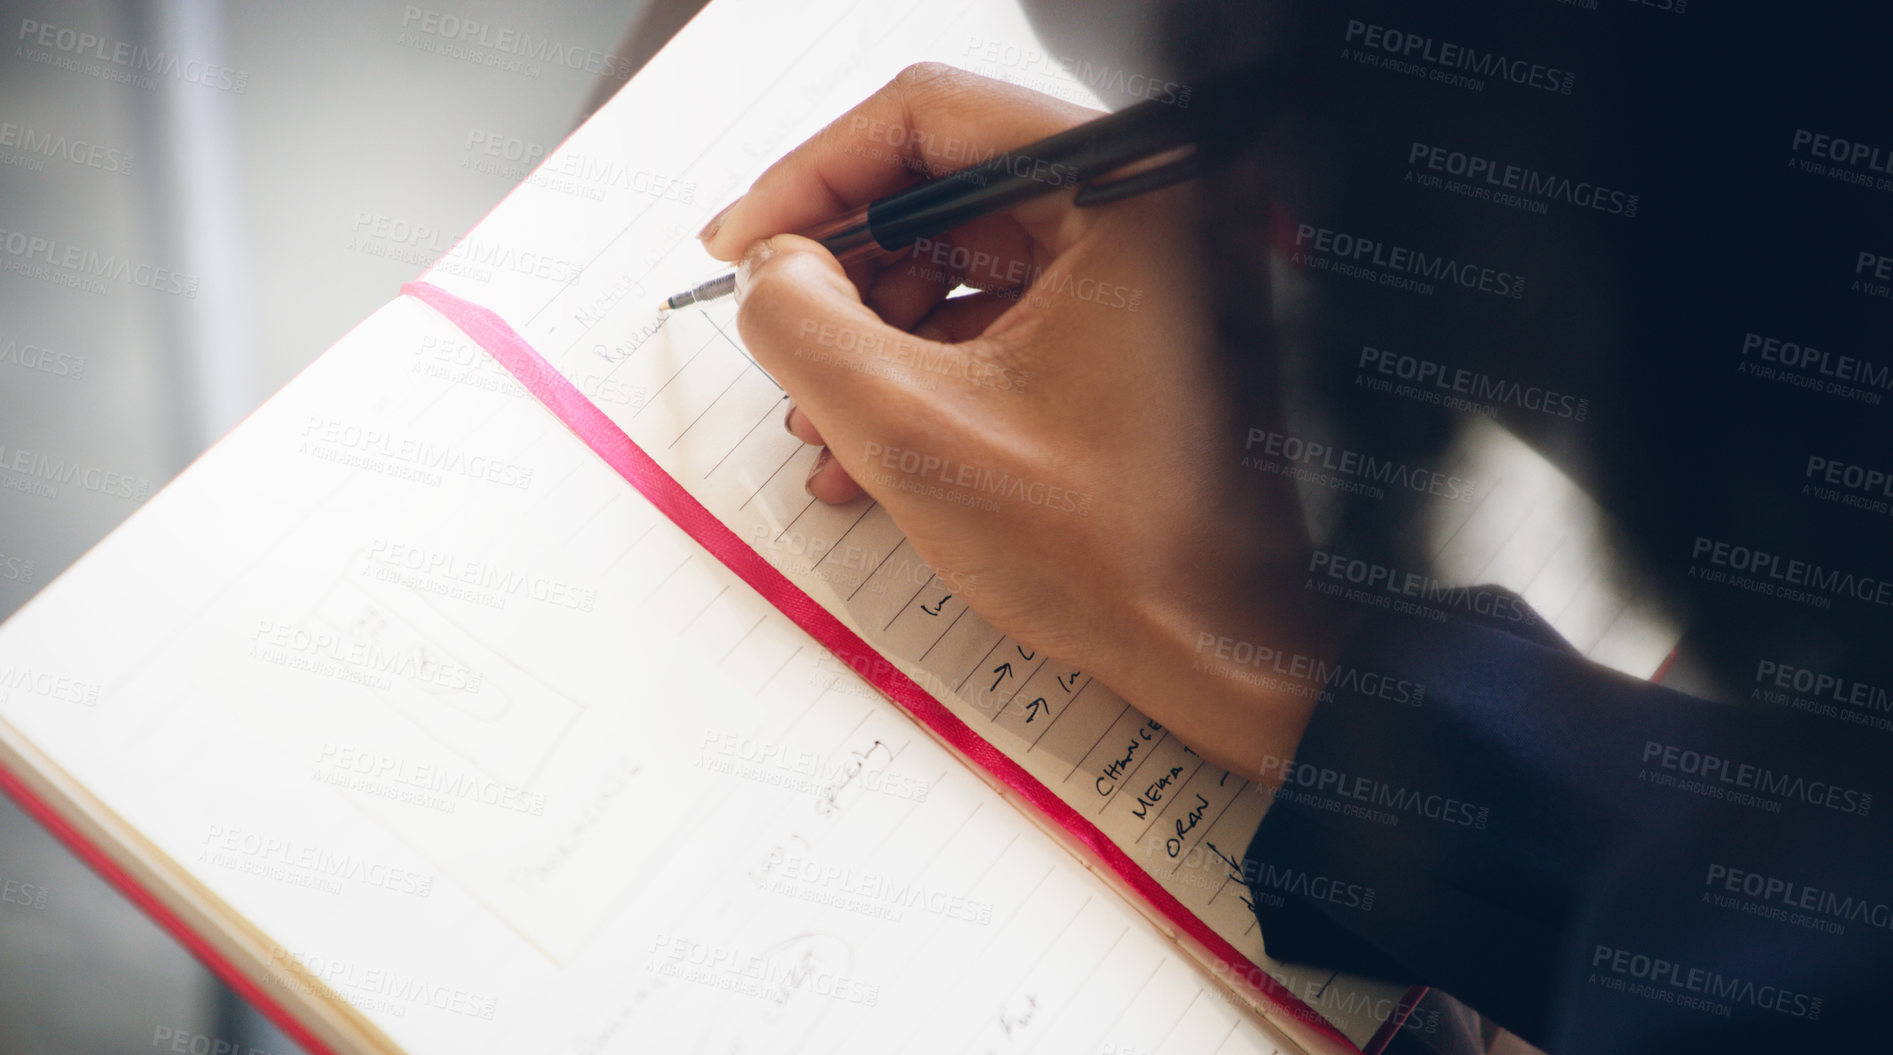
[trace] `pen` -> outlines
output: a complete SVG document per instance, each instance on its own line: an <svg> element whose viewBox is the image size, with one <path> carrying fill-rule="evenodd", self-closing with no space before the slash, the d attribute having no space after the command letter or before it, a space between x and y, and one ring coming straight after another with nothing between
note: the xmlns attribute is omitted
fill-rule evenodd
<svg viewBox="0 0 1893 1055"><path fill-rule="evenodd" d="M1246 94L1239 91L1222 93L1222 113L1215 113L1214 91L1198 92L1199 105L1189 110L1161 100L1147 100L973 165L905 188L798 233L823 244L844 263L895 251L1035 197L1077 187L1073 205L1082 207L1097 205L1164 187L1199 175L1208 160L1206 126L1232 116L1229 105ZM734 293L735 274L730 272L667 298L660 310L676 310ZM1101 184L1093 181L1127 165L1187 147L1190 152L1167 163ZM1258 108L1244 107L1244 116L1253 117Z"/></svg>

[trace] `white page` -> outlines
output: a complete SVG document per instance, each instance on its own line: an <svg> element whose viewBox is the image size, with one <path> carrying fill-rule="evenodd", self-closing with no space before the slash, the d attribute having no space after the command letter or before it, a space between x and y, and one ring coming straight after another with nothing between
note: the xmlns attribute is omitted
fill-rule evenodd
<svg viewBox="0 0 1893 1055"><path fill-rule="evenodd" d="M0 669L11 686L78 671L101 688L91 706L14 689L0 714L411 1051L631 1051L742 1047L789 1051L1162 1050L1171 1037L1210 1036L1275 1051L1277 1044L1149 924L866 685L818 662L818 647L650 508L536 404L517 395L417 374L409 367L453 339L445 323L414 302L397 302L366 323L51 588L0 634ZM512 452L499 469L473 463L492 449Z"/></svg>
<svg viewBox="0 0 1893 1055"><path fill-rule="evenodd" d="M612 157L613 143L634 142L638 169L690 184L693 202L621 193L599 204L555 181L531 182L482 224L466 254L452 252L428 279L500 314L720 519L971 725L1099 825L1193 912L1360 1042L1372 1036L1406 988L1268 961L1244 888L1221 856L1240 859L1268 802L1258 787L1202 762L1161 729L1144 741L1135 732L1147 721L1101 684L1006 640L933 578L884 511L864 498L841 509L814 503L800 485L816 452L781 432L782 393L742 352L728 301L659 319L654 307L662 296L723 270L689 235L774 159L882 85L905 65L925 59L972 64L995 41L1017 41L1014 53L1038 46L1008 5L976 4L879 7L871 18L771 11L766 28L719 8L705 16L729 15L729 33L762 33L787 44L680 105L675 94L652 95L631 130L593 122L560 151L579 158ZM483 280L463 267L494 246L509 246L583 267L574 283ZM742 112L727 128L713 127L701 113ZM1128 756L1133 764L1121 778L1104 780L1106 767ZM799 88L803 69L817 71L816 90ZM567 173L577 166L555 160L550 168Z"/></svg>
<svg viewBox="0 0 1893 1055"><path fill-rule="evenodd" d="M1273 1050L1276 1043L1152 927L918 730L687 540L434 314L401 300L366 322L15 618L0 636L1 714L411 1051L630 1050L768 1045L772 1050ZM475 232L461 256L486 262L434 280L500 310L740 532L793 525L896 543L873 509L795 508L767 485L810 453L747 422L777 415L779 397L720 330L714 311L652 332L642 304L709 266L684 233L769 159L914 58L948 58L978 36L1028 40L1013 11L917 5L900 12L839 3L795 10L720 2L560 154L608 158L636 149L640 170L691 186L690 202L605 183L603 200L527 186ZM1164 878L1238 944L1260 953L1252 922L1205 843L1222 837L1238 855L1262 804L1207 770L1187 777L1218 805ZM1086 761L1030 752L1002 716L991 735L1055 787L1083 787ZM1075 685L1068 729L1120 719L1103 688ZM779 63L731 61L724 39L768 40ZM761 547L818 597L834 593L782 547ZM521 257L583 262L584 278L570 289ZM925 639L860 628L899 660ZM1319 994L1373 992L1329 983L1324 971L1301 990L1328 1012ZM1022 661L1015 680L1034 687L1066 672ZM91 706L43 685L97 686ZM1366 1007L1343 1020L1363 1038L1376 1019ZM750 521L729 512L761 486ZM739 112L727 131L701 115Z"/></svg>
<svg viewBox="0 0 1893 1055"><path fill-rule="evenodd" d="M1255 786L1201 762L1160 729L1142 741L1146 719L1105 687L1003 637L936 580L883 510L865 498L837 509L812 501L800 486L815 454L778 428L783 395L742 352L729 301L659 319L653 307L660 297L723 270L687 235L777 156L882 84L907 63L925 58L974 65L995 39L1033 47L1022 26L998 23L990 5L894 8L862 34L834 30L795 54L795 62L844 74L827 87L826 105L808 105L809 94L782 90L770 66L748 71L765 89L720 87L705 106L757 106L727 130L706 128L687 105L638 122L638 162L653 172L721 175L698 184L699 208L629 196L603 211L551 185L529 187L482 226L495 244L518 244L585 265L580 280L563 286L481 282L443 266L429 279L502 315L668 471L757 550L967 722L1094 821L1199 917L1362 1042L1404 989L1269 961L1251 911L1220 855L1240 858L1268 802ZM1470 430L1456 471L1479 483L1472 501L1435 506L1436 576L1453 583L1497 583L1516 589L1588 655L1644 677L1653 672L1674 645L1678 632L1653 597L1632 597L1596 571L1606 557L1596 505L1522 443L1490 427ZM1519 531L1517 520L1533 509L1557 513L1561 531ZM591 127L566 148L585 155L610 149L587 141ZM543 222L566 212L591 218L587 223ZM1107 779L1107 767L1128 757L1129 772ZM1140 803L1154 787L1164 798Z"/></svg>

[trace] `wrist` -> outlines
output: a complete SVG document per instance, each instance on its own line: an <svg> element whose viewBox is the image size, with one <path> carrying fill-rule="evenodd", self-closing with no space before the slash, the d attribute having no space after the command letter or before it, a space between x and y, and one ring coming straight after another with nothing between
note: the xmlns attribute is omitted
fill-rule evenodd
<svg viewBox="0 0 1893 1055"><path fill-rule="evenodd" d="M1242 777L1276 787L1293 756L1330 674L1363 618L1358 611L1303 589L1296 561L1280 572L1213 573L1214 585L1202 591L1168 591L1131 606L1133 630L1118 670L1105 672L1105 680L1132 704L1165 726L1200 755Z"/></svg>

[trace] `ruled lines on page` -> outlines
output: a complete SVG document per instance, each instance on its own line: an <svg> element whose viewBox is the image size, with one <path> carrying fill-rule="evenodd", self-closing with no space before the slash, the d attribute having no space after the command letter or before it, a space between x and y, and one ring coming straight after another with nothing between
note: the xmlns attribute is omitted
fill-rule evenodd
<svg viewBox="0 0 1893 1055"><path fill-rule="evenodd" d="M170 855L267 933L320 984L355 1006L409 1051L666 1051L1277 1052L1282 1042L1139 915L916 726L662 517L536 403L487 378L480 363L446 375L413 366L456 357L457 334L424 306L401 300L367 322L58 583L0 635L0 667L85 671L102 686L94 706L61 708L15 694L0 711Z"/></svg>
<svg viewBox="0 0 1893 1055"><path fill-rule="evenodd" d="M1376 1033L1406 988L1268 960L1240 873L1242 856L1268 801L1255 785L1208 765L1098 682L1000 635L914 552L884 510L864 499L842 508L821 506L801 486L816 453L783 432L784 394L740 346L729 301L657 318L657 300L725 268L705 255L690 234L769 163L915 60L966 63L971 42L1032 40L1023 23L989 5L911 5L888 10L871 26L812 38L787 28L790 58L744 70L737 84L709 86L703 106L735 116L713 126L680 107L623 107L583 128L559 153L577 158L603 157L686 182L702 200L690 203L626 194L595 203L531 181L480 227L481 243L512 245L584 266L566 281L481 280L450 255L428 279L501 315L724 523L970 725L1086 816L1197 916L1359 1044ZM901 164L897 142L882 143L882 163ZM844 10L835 25L855 26L854 15Z"/></svg>
<svg viewBox="0 0 1893 1055"><path fill-rule="evenodd" d="M1077 808L1197 915L1360 1042L1372 1035L1406 990L1397 986L1278 964L1266 958L1240 870L1242 856L1268 801L1253 785L1209 764L1094 678L1014 641L985 622L912 548L882 508L865 498L839 508L813 501L801 486L815 453L781 429L785 395L740 349L727 304L678 314L654 332L643 322L626 323L639 346L611 362L585 362L583 348L626 344L612 317L578 334L579 367L565 367L582 389L641 393L636 402L598 403L635 440L758 552L834 611L971 726ZM827 656L831 677L850 680L852 673Z"/></svg>
<svg viewBox="0 0 1893 1055"><path fill-rule="evenodd" d="M1293 1050L1138 913L914 725L662 517L438 316L404 298L360 326L7 625L0 666L85 676L96 704L70 709L15 692L0 711L201 882L281 944L274 955L367 1016L407 1051L728 1051L926 1051L1271 1052ZM1021 721L1073 742L1113 706L1102 686L994 638L915 566L838 564L853 547L891 556L902 547L877 509L817 510L795 502L808 455L773 426L782 398L711 313L664 329L623 310L713 268L687 238L712 206L776 155L911 60L963 58L971 40L1032 40L1011 5L831 2L797 6L718 1L438 268L435 280L504 313L659 460L755 538L803 583L847 582L878 630L837 600L837 611L921 677L920 652L972 688L995 742L1019 738L1009 706L1023 690L1055 692ZM1180 767L1140 818L1132 782L1191 756L1119 707L1061 779L1096 796L1099 820L1131 840L1173 830L1222 929L1257 940L1209 840L1243 843L1260 804L1198 766ZM766 542L791 525L850 540L795 562ZM1375 1008L1323 1004L1325 973L1302 987L1313 1003L1366 1036ZM756 54L734 61L727 41L757 41ZM1123 779L1106 795L1085 765ZM1131 758L1101 739L1121 725Z"/></svg>

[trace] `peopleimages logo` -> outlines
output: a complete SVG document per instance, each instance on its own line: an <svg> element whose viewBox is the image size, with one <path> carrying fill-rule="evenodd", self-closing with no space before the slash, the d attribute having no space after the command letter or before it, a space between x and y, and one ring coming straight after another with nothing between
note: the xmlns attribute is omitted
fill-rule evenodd
<svg viewBox="0 0 1893 1055"><path fill-rule="evenodd" d="M452 265L475 271L474 277L489 281L493 268L568 284L577 280L583 267L576 262L472 235L455 235L445 229L359 208L354 212L347 249L425 266L448 268Z"/></svg>
<svg viewBox="0 0 1893 1055"><path fill-rule="evenodd" d="M1893 700L1885 687L1764 659L1758 662L1755 678L1757 683L1851 706L1893 712Z"/></svg>
<svg viewBox="0 0 1893 1055"><path fill-rule="evenodd" d="M1858 725L1881 732L1893 732L1893 699L1884 687L1764 659L1759 661L1751 697L1765 703Z"/></svg>
<svg viewBox="0 0 1893 1055"><path fill-rule="evenodd" d="M1638 194L1610 188L1588 181L1544 173L1532 168L1415 140L1411 142L1408 154L1409 180L1415 170L1463 179L1485 193L1474 193L1470 195L1502 204L1519 206L1533 212L1545 212L1544 201L1556 201L1610 215L1635 218L1641 200ZM1503 196L1502 192L1539 201L1522 203Z"/></svg>
<svg viewBox="0 0 1893 1055"><path fill-rule="evenodd" d="M1262 861L1246 856L1239 862L1209 842L1208 848L1226 872L1228 879L1241 883L1255 893L1259 887L1295 896L1305 901L1324 901L1344 907L1371 911L1377 896L1377 890L1370 885L1336 879L1292 867ZM1280 897L1272 897L1269 902L1279 907L1284 903Z"/></svg>
<svg viewBox="0 0 1893 1055"><path fill-rule="evenodd" d="M0 487L27 492L40 497L52 498L58 495L58 486L76 485L87 492L141 502L151 494L151 484L144 479L16 447L0 444L0 474Z"/></svg>
<svg viewBox="0 0 1893 1055"><path fill-rule="evenodd" d="M1743 1004L1813 1021L1819 1019L1823 1003L1821 998L1754 981L1598 943L1594 948L1591 965L1594 971L1600 968L1612 975L1667 987L1681 992L1663 994L1668 997L1664 1002L1683 1004L1681 994L1695 994L1709 999Z"/></svg>
<svg viewBox="0 0 1893 1055"><path fill-rule="evenodd" d="M870 1007L879 1003L881 986L822 969L819 959L809 954L798 957L770 955L660 933L653 938L647 969L668 978L685 980L781 1004L800 991Z"/></svg>
<svg viewBox="0 0 1893 1055"><path fill-rule="evenodd" d="M583 72L614 80L627 80L637 65L628 59L586 47L571 45L520 31L413 5L405 5L401 20L401 28L459 46L483 48L493 53ZM537 77L537 70L527 66L519 71Z"/></svg>
<svg viewBox="0 0 1893 1055"><path fill-rule="evenodd" d="M1831 354L1815 347L1776 337L1751 332L1744 333L1740 354L1784 367L1883 389L1893 389L1893 369L1866 359L1844 354Z"/></svg>
<svg viewBox="0 0 1893 1055"><path fill-rule="evenodd" d="M504 608L506 598L521 597L580 612L593 612L597 602L597 589L538 575L476 556L470 558L458 553L376 537L364 553L368 561L385 568L411 573L439 583L467 586L496 598L498 603L485 606ZM391 580L377 575L385 581L398 581L411 589L429 591L424 582L397 576ZM464 599L480 601L471 596Z"/></svg>
<svg viewBox="0 0 1893 1055"><path fill-rule="evenodd" d="M373 469L381 462L411 472L424 482L435 486L445 474L526 490L532 486L533 472L530 467L432 442L424 437L409 437L312 415L302 429L299 451L324 460Z"/></svg>
<svg viewBox="0 0 1893 1055"><path fill-rule="evenodd" d="M36 568L36 562L32 560L10 555L0 552L0 582L17 582L25 584L32 583Z"/></svg>
<svg viewBox="0 0 1893 1055"><path fill-rule="evenodd" d="M1580 422L1586 421L1590 408L1590 399L1547 388L1411 355L1363 344L1356 364L1369 388L1407 395L1436 404L1478 412L1504 405ZM1411 382L1411 394L1387 384L1376 384L1375 373L1382 378Z"/></svg>
<svg viewBox="0 0 1893 1055"><path fill-rule="evenodd" d="M863 461L902 474L898 479L916 483L935 480L956 490L948 492L981 497L988 496L1021 502L1051 510L1089 516L1092 494L1014 475L932 454L889 446L870 440L863 447ZM934 491L921 492L909 487L903 489L934 495Z"/></svg>
<svg viewBox="0 0 1893 1055"><path fill-rule="evenodd" d="M367 887L424 898L431 894L434 876L363 858L351 853L344 854L325 847L236 827L211 824L201 842L197 861L332 894L342 893L344 881L353 881Z"/></svg>
<svg viewBox="0 0 1893 1055"><path fill-rule="evenodd" d="M1893 930L1893 908L1883 901L1841 894L1802 883L1712 862L1706 869L1704 900L1713 892L1752 898L1771 909L1798 910L1830 918L1821 922L1834 925L1809 927L1833 933L1844 933L1838 922L1854 922L1885 930ZM1749 910L1753 914L1806 926L1811 922L1791 918L1788 914Z"/></svg>
<svg viewBox="0 0 1893 1055"><path fill-rule="evenodd" d="M1893 175L1893 151L1880 146L1825 133L1819 133L1803 128L1796 128L1791 138L1791 151L1798 154L1804 152L1810 156L1839 164L1854 166L1872 172Z"/></svg>
<svg viewBox="0 0 1893 1055"><path fill-rule="evenodd" d="M268 975L269 984L296 992L326 995L324 988L349 990L349 1002L364 1010L385 1011L397 1017L405 1017L410 1008L426 1008L491 1021L497 1013L497 998L450 986L428 976L326 956L306 950L295 950L273 945L271 952L272 965L277 968Z"/></svg>
<svg viewBox="0 0 1893 1055"><path fill-rule="evenodd" d="M23 18L15 40L51 50L44 52L29 52L17 47L15 54L28 59L155 91L155 82L146 73L240 94L246 92L250 73L120 41L111 40L95 33ZM94 59L104 66L84 61Z"/></svg>
<svg viewBox="0 0 1893 1055"><path fill-rule="evenodd" d="M1307 688L1301 695L1325 697L1334 692L1349 692L1418 707L1423 701L1425 689L1421 684L1343 663L1337 663L1207 632L1199 632L1193 669L1206 669L1225 675L1243 673L1242 668L1280 675L1306 684ZM1231 666L1216 665L1215 660L1227 661Z"/></svg>
<svg viewBox="0 0 1893 1055"><path fill-rule="evenodd" d="M0 702L4 702L14 691L25 692L45 698L90 707L98 705L103 686L51 671L10 664L0 670Z"/></svg>
<svg viewBox="0 0 1893 1055"><path fill-rule="evenodd" d="M479 693L484 683L484 673L436 656L423 647L396 650L384 649L372 641L347 639L343 635L309 630L294 624L260 619L250 637L250 656L270 662L326 673L337 665L353 669L359 676L348 679L386 689L391 686L390 678L410 679L439 689Z"/></svg>
<svg viewBox="0 0 1893 1055"><path fill-rule="evenodd" d="M1749 331L1744 334L1740 348L1742 358L1737 364L1738 372L1796 387L1875 405L1883 403L1883 392L1893 388L1893 369L1856 356L1836 354L1795 341Z"/></svg>
<svg viewBox="0 0 1893 1055"><path fill-rule="evenodd" d="M1715 792L1752 792L1863 817L1869 816L1873 799L1872 793L1728 758L1709 753L1652 740L1646 742L1642 751L1642 762L1709 783L1708 789ZM1711 797L1727 797L1723 793Z"/></svg>
<svg viewBox="0 0 1893 1055"><path fill-rule="evenodd" d="M1818 176L1872 191L1893 191L1893 151L1876 144L1829 133L1816 133L1810 129L1797 129L1789 140L1789 165L1811 176Z"/></svg>
<svg viewBox="0 0 1893 1055"><path fill-rule="evenodd" d="M871 356L895 365L914 367L924 372L959 378L969 383L1009 391L1024 391L1030 375L1006 365L974 357L953 346L919 339L898 331L891 336L875 333L864 333L853 327L805 319L798 326L798 337L803 343L834 350L838 353ZM815 358L820 355L798 347L797 356Z"/></svg>
<svg viewBox="0 0 1893 1055"><path fill-rule="evenodd" d="M1344 589L1346 598L1440 620L1446 617L1444 609L1455 608L1520 624L1537 617L1515 597L1484 588L1450 585L1424 574L1324 550L1312 551L1308 571L1311 586L1336 588L1322 591L1331 595L1342 595L1343 584L1356 589ZM1440 606L1432 609L1387 604L1387 597L1410 598L1423 604Z"/></svg>
<svg viewBox="0 0 1893 1055"><path fill-rule="evenodd" d="M1805 479L1800 493L1820 499L1871 512L1886 514L1893 511L1893 475L1884 470L1812 454L1808 457Z"/></svg>
<svg viewBox="0 0 1893 1055"><path fill-rule="evenodd" d="M1191 86L1151 75L1126 71L1076 56L1063 56L1030 48L1023 48L1007 41L970 35L962 55L975 55L983 62L996 66L1019 69L1027 72L1068 75L1101 97L1114 94L1161 101L1182 109L1188 107L1192 96Z"/></svg>
<svg viewBox="0 0 1893 1055"><path fill-rule="evenodd" d="M1816 455L1810 455L1805 474L1810 479L1818 478L1829 484L1835 484L1851 489L1893 497L1893 476L1883 470L1865 467Z"/></svg>
<svg viewBox="0 0 1893 1055"><path fill-rule="evenodd" d="M1525 287L1525 277L1502 269L1471 263L1347 232L1301 223L1295 236L1296 255L1292 262L1430 295L1434 281L1512 299L1522 299Z"/></svg>
<svg viewBox="0 0 1893 1055"><path fill-rule="evenodd" d="M538 817L546 813L547 795L508 784L500 784L481 772L458 770L427 762L416 763L401 757L354 745L324 742L315 759L317 779L329 774L359 776L370 781L438 793L445 799L472 802ZM448 812L453 812L453 802L446 802ZM327 779L332 784L346 782Z"/></svg>
<svg viewBox="0 0 1893 1055"><path fill-rule="evenodd" d="M1252 426L1248 431L1244 446L1246 451L1257 452L1272 459L1312 466L1379 484L1469 503L1475 497L1476 485L1472 480L1432 470L1417 468L1387 459ZM1244 466L1269 469L1271 465L1252 454L1243 459ZM1344 490L1352 490L1328 479L1329 486Z"/></svg>
<svg viewBox="0 0 1893 1055"><path fill-rule="evenodd" d="M0 346L0 364L12 363L20 368L76 379L84 373L86 362L85 357L7 338Z"/></svg>
<svg viewBox="0 0 1893 1055"><path fill-rule="evenodd" d="M932 280L979 286L993 285L1004 288L989 291L991 295L1034 303L1045 303L1051 295L1066 295L1072 299L1137 312L1144 298L1144 290L1085 276L1074 275L1070 270L960 246L942 240L922 237L915 240L907 254L918 265L909 271Z"/></svg>
<svg viewBox="0 0 1893 1055"><path fill-rule="evenodd" d="M1381 66L1400 72L1420 72L1403 68L1424 63L1427 79L1482 91L1484 84L1473 78L1491 78L1556 94L1571 95L1576 75L1559 68L1460 43L1441 41L1425 35L1351 18L1346 23L1344 42L1381 60Z"/></svg>
<svg viewBox="0 0 1893 1055"><path fill-rule="evenodd" d="M99 294L105 293L105 281L122 282L135 287L188 297L197 296L199 281L195 276L173 269L158 267L114 254L108 254L19 229L0 228L0 252L11 259L3 262L6 270Z"/></svg>
<svg viewBox="0 0 1893 1055"><path fill-rule="evenodd" d="M1705 561L1713 567L1704 570L1692 565L1690 576L1708 581L1725 581L1734 586L1785 599L1799 600L1814 591L1833 596L1848 597L1874 605L1893 607L1893 582L1877 577L1827 567L1817 563L1782 556L1759 549L1698 536L1692 547L1691 560ZM1720 569L1739 574L1730 576Z"/></svg>
<svg viewBox="0 0 1893 1055"><path fill-rule="evenodd" d="M797 854L787 857L770 888L772 892L810 902L842 908L880 919L902 920L904 911L922 912L982 925L992 922L993 903L961 896L911 879L864 872Z"/></svg>
<svg viewBox="0 0 1893 1055"><path fill-rule="evenodd" d="M133 160L132 152L58 134L38 131L30 126L0 121L0 147L19 149L35 158L53 158L67 161L75 165L94 168L113 174L129 174Z"/></svg>
<svg viewBox="0 0 1893 1055"><path fill-rule="evenodd" d="M1400 813L1482 831L1488 826L1491 808L1438 793L1428 793L1367 776L1347 772L1292 759L1266 755L1257 774L1263 779L1279 775L1281 787L1273 792L1273 797L1397 827ZM1257 789L1268 795L1268 789L1259 783Z"/></svg>

